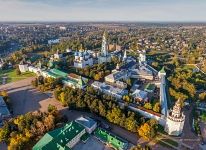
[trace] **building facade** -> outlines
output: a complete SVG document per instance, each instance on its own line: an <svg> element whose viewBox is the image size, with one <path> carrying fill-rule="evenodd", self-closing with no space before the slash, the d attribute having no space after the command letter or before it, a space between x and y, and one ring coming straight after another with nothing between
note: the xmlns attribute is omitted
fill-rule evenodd
<svg viewBox="0 0 206 150"><path fill-rule="evenodd" d="M21 73L23 73L29 71L28 64L19 64L19 69Z"/></svg>

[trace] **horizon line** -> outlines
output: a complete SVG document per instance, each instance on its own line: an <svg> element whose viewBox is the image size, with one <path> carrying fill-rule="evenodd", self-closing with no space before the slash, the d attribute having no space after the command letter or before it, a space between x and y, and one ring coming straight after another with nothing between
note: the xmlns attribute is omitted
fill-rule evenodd
<svg viewBox="0 0 206 150"><path fill-rule="evenodd" d="M101 20L94 21L96 20L91 21L87 20L83 21L79 20L63 21L64 20L60 21L50 20L46 21L40 20L20 20L22 21L12 20L14 21L10 20L12 21L0 21L0 23L19 23L17 22L22 23L206 23L206 21L173 21L175 20L167 21L151 21L153 20L149 21L134 21L130 20L132 21L121 20L117 21L105 20L99 21Z"/></svg>

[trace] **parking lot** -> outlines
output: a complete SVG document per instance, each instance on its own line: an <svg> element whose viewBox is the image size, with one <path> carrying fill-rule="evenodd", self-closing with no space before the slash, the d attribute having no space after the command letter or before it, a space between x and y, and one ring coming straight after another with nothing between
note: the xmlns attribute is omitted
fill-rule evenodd
<svg viewBox="0 0 206 150"><path fill-rule="evenodd" d="M47 111L47 108L49 104L55 105L58 109L59 110L63 109L63 108L59 102L58 102L53 98L48 95L37 90L31 86L31 81L34 79L32 78L29 78L22 80L3 85L0 86L0 90L7 90L9 94L11 105L11 106L13 113L14 116L27 113L27 112L39 110L43 111Z"/></svg>

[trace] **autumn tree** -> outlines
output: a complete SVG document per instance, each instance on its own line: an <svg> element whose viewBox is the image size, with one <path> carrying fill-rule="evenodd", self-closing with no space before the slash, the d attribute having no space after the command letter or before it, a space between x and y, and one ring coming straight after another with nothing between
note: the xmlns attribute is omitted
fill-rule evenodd
<svg viewBox="0 0 206 150"><path fill-rule="evenodd" d="M148 102L144 104L144 108L151 110L152 108L152 107L151 103Z"/></svg>
<svg viewBox="0 0 206 150"><path fill-rule="evenodd" d="M206 101L206 92L203 92L199 94L199 99L202 100Z"/></svg>
<svg viewBox="0 0 206 150"><path fill-rule="evenodd" d="M160 113L160 103L159 102L155 103L155 104L153 108L153 112L154 110L155 112Z"/></svg>
<svg viewBox="0 0 206 150"><path fill-rule="evenodd" d="M146 140L150 140L152 138L156 136L157 130L158 126L157 128L158 123L155 119L151 119L145 123L143 125L142 124L138 130L138 134Z"/></svg>

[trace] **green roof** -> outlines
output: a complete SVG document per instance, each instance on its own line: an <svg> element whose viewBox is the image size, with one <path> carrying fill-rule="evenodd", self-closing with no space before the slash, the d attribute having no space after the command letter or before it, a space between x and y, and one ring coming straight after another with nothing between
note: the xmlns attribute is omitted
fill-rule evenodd
<svg viewBox="0 0 206 150"><path fill-rule="evenodd" d="M82 76L80 79L76 80L69 77L67 77L63 79L63 83L67 83L68 82L74 85L84 86L86 84L84 80L83 81Z"/></svg>
<svg viewBox="0 0 206 150"><path fill-rule="evenodd" d="M164 65L160 71L160 73L166 73L164 67Z"/></svg>
<svg viewBox="0 0 206 150"><path fill-rule="evenodd" d="M48 70L51 72L62 77L67 77L68 75L68 74L64 72L54 68L55 69Z"/></svg>
<svg viewBox="0 0 206 150"><path fill-rule="evenodd" d="M77 135L84 130L84 127L81 125L73 121L69 123L68 123L63 127L49 132L44 135L36 144L32 149L33 150L66 150L70 150L70 148L65 145L70 141Z"/></svg>
<svg viewBox="0 0 206 150"><path fill-rule="evenodd" d="M110 144L115 148L120 150L125 149L127 148L128 144L129 143L120 138L116 136L111 134L105 130L104 130L100 128L99 128L97 129L96 129L94 133L95 135L96 136L101 139L101 140Z"/></svg>
<svg viewBox="0 0 206 150"><path fill-rule="evenodd" d="M57 69L51 69L48 71L46 71L47 75L53 78L56 78L67 77L68 74L64 72Z"/></svg>

